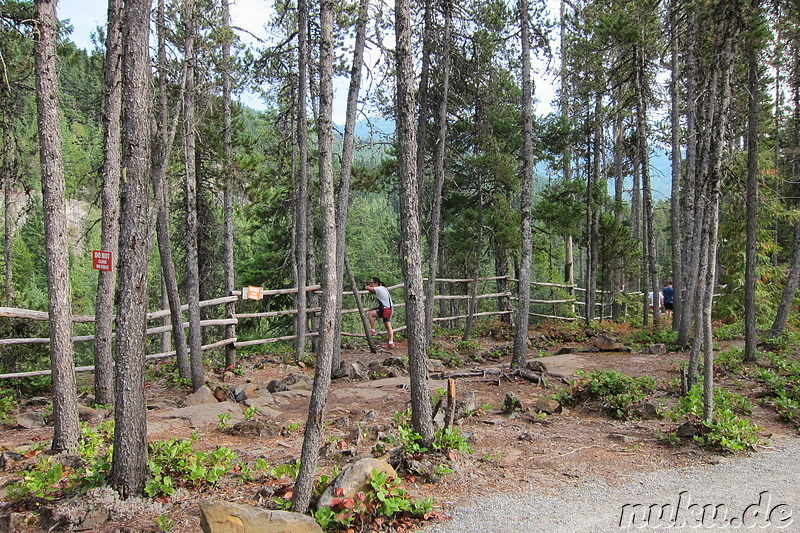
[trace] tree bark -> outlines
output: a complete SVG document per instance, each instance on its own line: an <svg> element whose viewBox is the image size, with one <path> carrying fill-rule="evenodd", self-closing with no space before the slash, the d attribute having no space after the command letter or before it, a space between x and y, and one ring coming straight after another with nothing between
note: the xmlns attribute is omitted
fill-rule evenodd
<svg viewBox="0 0 800 533"><path fill-rule="evenodd" d="M681 94L679 85L682 74L679 54L678 31L678 0L670 0L670 11L672 22L670 26L670 67L671 71L670 86L671 179L671 197L670 201L671 217L671 227L672 279L674 284L678 284L679 288L673 294L673 305L672 328L678 330L682 309L681 291L683 276L683 261L682 252L683 234L682 229L681 206L682 165L681 128L680 114L681 110Z"/></svg>
<svg viewBox="0 0 800 533"><path fill-rule="evenodd" d="M184 152L186 219L186 286L188 309L189 335L188 343L189 348L192 387L196 391L206 383L203 370L201 317L199 304L200 300L198 243L197 183L196 160L196 145L195 72L196 68L195 43L196 29L194 0L187 0L184 4L184 30L185 34L184 53L187 67L183 98L184 106L183 143Z"/></svg>
<svg viewBox="0 0 800 533"><path fill-rule="evenodd" d="M226 294L230 296L235 289L233 203L234 174L231 105L231 74L232 65L230 51L233 36L230 23L229 0L222 0L223 26L225 33L222 49L222 70L223 82L222 86L223 122L223 153L224 159L223 168L225 188L224 193L225 269ZM227 369L236 365L236 351L234 343L225 346L225 361ZM235 324L230 324L225 327L225 338L231 339L236 337L236 331ZM229 301L226 305L226 318L233 318L235 311L235 303Z"/></svg>
<svg viewBox="0 0 800 533"><path fill-rule="evenodd" d="M37 104L45 236L45 248L48 282L48 301L54 426L52 448L53 452L72 451L78 446L79 431L72 336L71 291L70 287L64 168L56 60L57 21L55 0L35 0L37 31L34 50Z"/></svg>
<svg viewBox="0 0 800 533"><path fill-rule="evenodd" d="M657 272L657 248L655 240L654 221L654 210L650 175L649 150L647 138L649 131L647 120L647 114L648 110L644 93L646 89L646 67L641 48L637 48L635 70L635 86L637 102L637 141L639 161L641 166L643 205L643 212L644 230L646 231L645 266L646 273L644 285L645 293L652 292L653 324L658 327L660 321L660 290Z"/></svg>
<svg viewBox="0 0 800 533"><path fill-rule="evenodd" d="M181 305L176 273L170 244L168 202L169 192L166 173L174 141L181 106L176 107L175 117L170 127L169 122L167 87L167 68L166 43L165 0L159 0L157 12L158 88L157 132L156 137L159 141L153 147L151 174L156 214L156 232L163 280L169 308L173 339L179 376L186 380L191 380L191 370L182 318ZM186 64L184 64L181 77L181 93L185 90Z"/></svg>
<svg viewBox="0 0 800 533"><path fill-rule="evenodd" d="M308 70L309 56L307 35L309 14L308 0L298 0L298 82L296 106L298 155L295 218L295 276L298 289L296 300L297 314L295 320L295 358L298 362L304 358L306 339L307 311L307 294L305 290L307 283L308 234L309 192L308 134L306 101L308 89Z"/></svg>
<svg viewBox="0 0 800 533"><path fill-rule="evenodd" d="M442 194L445 172L445 157L447 149L448 115L448 104L450 81L452 66L451 48L452 34L452 19L453 5L452 0L443 0L442 7L444 14L443 45L441 63L442 76L440 97L437 115L437 126L436 153L434 167L434 183L431 195L432 201L429 245L430 245L428 282L426 286L425 301L425 335L426 341L430 346L433 336L433 322L436 288L436 278L438 274L442 223Z"/></svg>
<svg viewBox="0 0 800 533"><path fill-rule="evenodd" d="M336 265L337 287L343 287L343 283L347 249L346 242L346 231L354 150L355 130L364 54L366 43L366 31L368 20L369 0L360 0L356 29L356 33L347 102L344 134L342 142L341 172L337 206L336 238L337 242L336 253ZM341 341L342 313L336 315L335 337L333 346L334 350L332 365L333 372L337 372L341 362ZM365 331L369 328L365 325Z"/></svg>
<svg viewBox="0 0 800 533"><path fill-rule="evenodd" d="M745 347L744 360L750 362L757 361L756 311L756 271L758 234L758 213L759 205L758 186L759 130L758 125L760 117L759 106L760 81L759 77L758 44L752 35L746 51L748 62L748 106L746 207L746 238L744 291ZM754 19L758 16L760 0L751 0L749 17ZM752 27L751 32L756 30Z"/></svg>
<svg viewBox="0 0 800 533"><path fill-rule="evenodd" d="M406 316L411 389L412 417L413 428L426 442L430 442L434 436L427 368L428 350L425 335L424 295L422 269L419 197L419 183L415 174L416 152L416 143L414 127L414 115L415 111L413 55L411 45L410 0L397 0L395 4L396 72L396 124L398 151L397 157L400 193L400 211L401 267L405 284Z"/></svg>
<svg viewBox="0 0 800 533"><path fill-rule="evenodd" d="M566 8L566 2L561 0L559 20L560 30L561 56L560 86L561 90L559 101L560 113L567 120L571 120L570 86L567 63L566 35L567 31ZM574 272L574 262L573 239L571 234L565 234L564 239L564 282L569 285L568 292L569 296L573 298L575 281ZM568 143L564 147L563 160L563 181L568 184L572 179L572 145Z"/></svg>
<svg viewBox="0 0 800 533"><path fill-rule="evenodd" d="M119 247L119 189L121 158L121 87L120 83L121 71L121 36L120 29L122 0L109 0L104 81L104 159L103 168L101 249L113 253L113 269L99 272L95 306L96 310L94 349L94 365L95 402L99 404L109 404L113 402L113 364L111 344L117 267Z"/></svg>
<svg viewBox="0 0 800 533"><path fill-rule="evenodd" d="M148 260L150 252L148 173L151 154L150 150L151 116L150 66L148 42L149 32L150 0L127 0L123 11L122 34L123 50L122 61L123 171L121 177L120 256L115 382L115 412L114 451L109 482L123 498L141 495L147 478L147 462L145 380L145 339L147 300Z"/></svg>
<svg viewBox="0 0 800 533"><path fill-rule="evenodd" d="M14 165L12 161L12 147L11 122L8 117L3 116L3 155L2 178L2 186L4 198L4 256L5 262L4 293L3 291L6 306L10 306L13 299L12 268L13 255L12 248L13 237L15 228L12 219L12 183Z"/></svg>
<svg viewBox="0 0 800 533"><path fill-rule="evenodd" d="M520 253L520 266L518 290L518 308L514 328L512 367L520 368L524 366L527 360L531 270L532 250L532 212L531 197L533 189L534 171L532 100L533 96L533 84L531 78L530 25L528 0L518 0L518 9L520 14L522 75L522 109L524 129L523 150L523 168L520 203L521 219L521 233L522 241Z"/></svg>
<svg viewBox="0 0 800 533"><path fill-rule="evenodd" d="M292 502L294 511L303 513L307 511L313 488L323 430L324 414L331 377L335 335L336 316L339 311L339 302L341 294L341 276L337 275L337 235L332 161L333 41L333 0L322 0L320 7L320 50L319 91L320 101L317 127L319 147L320 210L322 231L322 294L315 376L303 441L300 470L296 481Z"/></svg>

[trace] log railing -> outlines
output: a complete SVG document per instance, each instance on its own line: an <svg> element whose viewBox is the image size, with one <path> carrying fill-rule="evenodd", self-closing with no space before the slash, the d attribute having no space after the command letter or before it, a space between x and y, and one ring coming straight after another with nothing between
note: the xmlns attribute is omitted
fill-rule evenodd
<svg viewBox="0 0 800 533"><path fill-rule="evenodd" d="M434 322L451 322L468 318L464 310L470 297L467 290L468 284L475 283L474 279L446 279L437 279L437 283L463 285L464 294L436 294L435 300L450 304L450 312L433 318ZM297 315L297 308L259 312L234 313L231 318L201 320L200 325L204 328L239 323L239 319L268 318ZM221 348L230 344L240 348L295 339L294 334L257 339L241 340L234 338L224 338L202 346L203 351ZM479 302L485 302L484 307L494 307L494 311L490 309L477 310L472 317L499 316L513 314L514 310L499 310L489 302L493 299L507 298L509 302L516 300L511 293L494 291L476 295ZM0 307L0 317L40 321L48 321L48 313L18 308ZM11 338L0 340L0 348L13 349L12 347L25 344L49 344L50 338ZM199 302L202 308L241 302L241 291L235 291L232 295ZM580 301L574 298L532 299L530 303L548 305L554 309L559 305L581 305ZM297 293L297 288L262 290L263 298ZM0 378L36 376L50 374L49 369L13 374L0 374ZM169 308L148 313L147 320L167 319L171 314ZM170 333L171 325L160 325L147 328L145 335ZM572 292L578 287L561 284L533 282L532 286L559 288ZM89 324L95 321L94 315L74 315L73 322L77 324ZM554 319L575 320L575 316L561 316L530 312L531 316ZM146 359L161 359L175 356L174 350L147 355ZM477 280L480 285L503 279L516 283L514 278L488 277ZM72 342L89 342L94 340L94 335L75 335ZM365 332L342 332L342 336L365 337ZM401 309L405 306L401 297L394 297L395 307ZM341 309L342 315L358 313L358 308ZM319 291L321 286L313 285L306 288L308 292ZM312 315L320 311L319 307L307 309L307 314ZM402 289L403 284L386 287L391 291ZM92 371L93 367L77 367L75 371ZM396 333L406 329L405 325L393 328ZM342 297L352 297L353 292L343 292ZM368 291L359 291L359 295L368 295ZM182 305L181 310L186 311L189 305ZM318 334L312 331L307 335L312 337ZM183 329L188 328L188 322L183 322Z"/></svg>

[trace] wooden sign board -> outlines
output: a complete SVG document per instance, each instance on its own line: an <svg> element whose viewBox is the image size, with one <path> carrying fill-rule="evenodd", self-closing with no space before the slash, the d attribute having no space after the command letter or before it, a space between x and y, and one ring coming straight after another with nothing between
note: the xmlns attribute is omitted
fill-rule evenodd
<svg viewBox="0 0 800 533"><path fill-rule="evenodd" d="M93 250L92 255L92 265L93 269L105 271L111 271L113 263L112 252L108 251L97 250Z"/></svg>
<svg viewBox="0 0 800 533"><path fill-rule="evenodd" d="M242 294L243 299L261 300L263 297L263 287L248 286L243 289Z"/></svg>

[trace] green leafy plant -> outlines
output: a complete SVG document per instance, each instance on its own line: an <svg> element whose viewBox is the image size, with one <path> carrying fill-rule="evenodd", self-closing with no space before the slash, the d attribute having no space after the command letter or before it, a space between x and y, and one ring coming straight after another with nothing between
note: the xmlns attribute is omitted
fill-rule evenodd
<svg viewBox="0 0 800 533"><path fill-rule="evenodd" d="M655 380L649 376L633 377L615 370L596 370L588 373L581 371L577 372L579 378L571 381L569 386L553 393L552 398L560 403L568 405L584 401L597 401L614 416L623 419L632 416L631 407L644 399L655 390Z"/></svg>
<svg viewBox="0 0 800 533"><path fill-rule="evenodd" d="M284 430L288 433L295 433L299 431L303 424L300 422L298 422L291 421L284 426Z"/></svg>
<svg viewBox="0 0 800 533"><path fill-rule="evenodd" d="M8 486L8 498L12 501L34 496L48 500L52 500L63 494L68 487L68 479L62 465L48 458L41 458L37 464L32 469L22 472L19 480L12 483Z"/></svg>
<svg viewBox="0 0 800 533"><path fill-rule="evenodd" d="M700 435L694 436L694 440L700 444L709 446L728 452L740 451L753 448L763 442L759 435L761 427L738 415L748 415L752 413L752 407L742 395L719 388L714 389L714 410L711 421L703 421L703 392L702 385L695 385L690 389L688 394L682 397L669 416L676 422L683 422L688 421L701 428ZM674 434L662 434L662 438L668 442L679 442Z"/></svg>
<svg viewBox="0 0 800 533"><path fill-rule="evenodd" d="M459 429L448 427L437 430L434 436L434 440L433 445L434 449L444 452L455 451L466 453L472 453L472 449L461 434Z"/></svg>
<svg viewBox="0 0 800 533"><path fill-rule="evenodd" d="M483 347L480 342L472 339L467 340L461 340L456 343L456 349L459 354L465 358L471 360L475 359L476 355L483 349Z"/></svg>
<svg viewBox="0 0 800 533"><path fill-rule="evenodd" d="M194 443L200 438L194 433L189 440L170 439L166 441L155 441L150 443L150 458L148 462L151 478L146 482L145 492L151 497L173 494L177 486L197 487L206 484L213 484L217 482L225 475L231 472L238 461L236 456L230 449L221 446L209 452L194 450Z"/></svg>
<svg viewBox="0 0 800 533"><path fill-rule="evenodd" d="M417 500L411 500L407 492L401 485L400 480L391 477L384 473L373 470L371 474L370 486L372 490L367 493L359 493L354 497L344 497L342 490L337 491L330 506L322 507L314 513L315 520L324 529L329 530L333 529L376 530L385 519L392 519L400 524L408 525L408 518L428 518L432 516L433 500L429 498Z"/></svg>
<svg viewBox="0 0 800 533"><path fill-rule="evenodd" d="M230 420L232 416L231 414L226 412L222 412L217 415L220 421L218 426L220 430L224 430L228 428L229 427L228 422L228 420Z"/></svg>
<svg viewBox="0 0 800 533"><path fill-rule="evenodd" d="M10 424L15 421L12 415L16 407L17 402L15 400L13 391L5 389L0 389L0 424Z"/></svg>
<svg viewBox="0 0 800 533"><path fill-rule="evenodd" d="M245 409L244 413L246 420L250 420L254 418L260 411L259 407L255 406L256 405L251 405Z"/></svg>
<svg viewBox="0 0 800 533"><path fill-rule="evenodd" d="M159 531L169 531L173 528L174 524L174 520L166 515L162 514L156 520L156 524Z"/></svg>
<svg viewBox="0 0 800 533"><path fill-rule="evenodd" d="M292 463L288 463L274 467L269 473L270 476L275 479L279 479L285 477L292 479L296 479L301 465L300 459L298 459Z"/></svg>

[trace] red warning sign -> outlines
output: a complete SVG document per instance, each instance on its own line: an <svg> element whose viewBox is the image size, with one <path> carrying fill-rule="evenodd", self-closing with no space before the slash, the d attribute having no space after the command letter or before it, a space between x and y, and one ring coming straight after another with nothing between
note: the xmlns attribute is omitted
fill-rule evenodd
<svg viewBox="0 0 800 533"><path fill-rule="evenodd" d="M99 250L93 250L92 255L92 265L93 269L107 271L112 271L112 252Z"/></svg>

